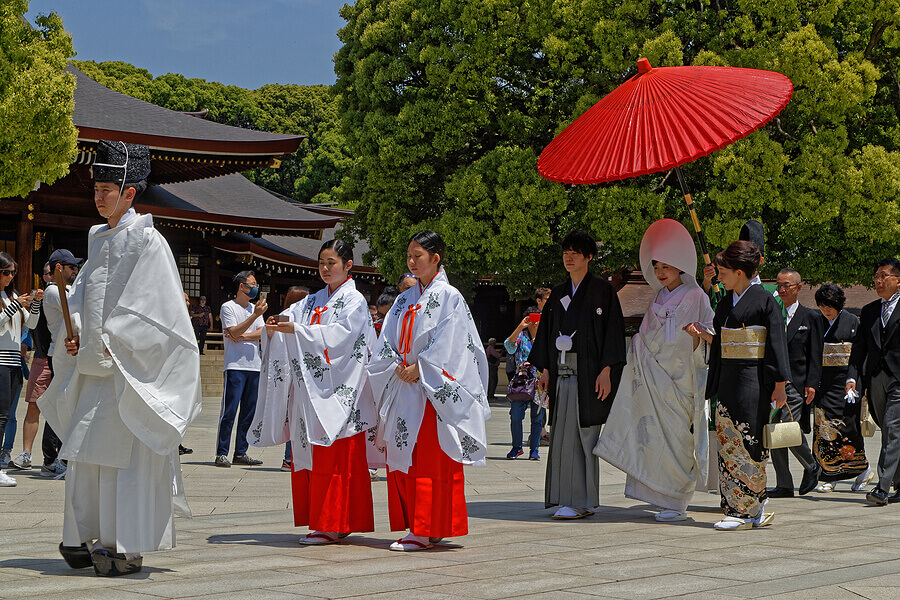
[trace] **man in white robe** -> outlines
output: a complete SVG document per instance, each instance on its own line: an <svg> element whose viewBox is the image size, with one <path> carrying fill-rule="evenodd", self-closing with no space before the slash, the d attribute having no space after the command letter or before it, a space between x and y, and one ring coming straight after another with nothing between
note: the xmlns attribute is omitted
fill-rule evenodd
<svg viewBox="0 0 900 600"><path fill-rule="evenodd" d="M188 426L200 411L199 357L174 257L162 236L153 228L151 215L138 215L130 205L146 187L150 153L146 146L100 141L94 166L95 204L107 223L90 229L88 257L67 296L74 334L69 339L63 326L55 339L65 339L65 350L54 355L54 380L38 402L48 421L64 442L59 457L68 460L62 552L70 566L81 568L93 565L98 575L123 575L141 570L140 553L174 547L173 512L190 516L183 494L178 448Z"/></svg>

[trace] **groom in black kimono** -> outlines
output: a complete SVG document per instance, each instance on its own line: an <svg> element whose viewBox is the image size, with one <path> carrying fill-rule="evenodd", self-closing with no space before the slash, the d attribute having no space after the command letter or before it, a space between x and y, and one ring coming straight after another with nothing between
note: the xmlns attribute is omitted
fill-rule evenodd
<svg viewBox="0 0 900 600"><path fill-rule="evenodd" d="M576 231L566 236L562 243L564 265L570 276L566 282L554 288L543 310L529 361L543 372L538 386L549 393L548 423L552 426L545 489L545 507L560 506L553 517L560 519L576 519L590 515L599 503L599 459L591 453L599 437L601 425L605 423L626 361L624 320L618 298L610 283L591 274L587 267L596 254L596 242L589 234Z"/></svg>

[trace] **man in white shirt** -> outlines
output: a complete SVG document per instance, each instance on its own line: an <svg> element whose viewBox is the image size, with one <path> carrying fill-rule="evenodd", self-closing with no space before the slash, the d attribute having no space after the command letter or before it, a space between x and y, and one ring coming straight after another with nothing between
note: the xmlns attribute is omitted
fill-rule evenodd
<svg viewBox="0 0 900 600"><path fill-rule="evenodd" d="M55 342L61 329L64 335L62 309L59 291L53 279L53 274L56 270L61 272L68 288L74 281L82 261L66 249L57 249L51 254L44 277L47 284L41 310L44 323L39 322L34 332L34 338L36 342L36 359L33 364L26 393L26 399L28 406L23 426L23 452L11 462L16 469L30 469L32 465L32 451L39 424L40 413L36 401L46 390L52 378L53 368L52 359L56 345ZM45 422L42 437L43 464L39 474L44 477L60 478L66 472L66 465L57 458L62 442L49 424ZM43 353L43 344L48 344L44 358L39 358L38 354Z"/></svg>
<svg viewBox="0 0 900 600"><path fill-rule="evenodd" d="M777 292L784 305L782 312L785 320L788 355L791 367L791 381L786 385L787 403L777 417L780 422L800 422L803 433L810 433L811 404L815 396L821 377L824 332L820 312L801 305L798 298L803 285L800 273L790 268L784 268L777 275ZM794 497L794 482L788 466L788 448L778 448L771 451L772 462L776 473L776 486L767 491L769 498ZM804 435L801 444L790 448L791 452L804 469L799 489L799 495L804 495L816 488L820 471Z"/></svg>
<svg viewBox="0 0 900 600"><path fill-rule="evenodd" d="M242 271L235 276L234 283L238 286L235 299L224 303L220 309L220 318L223 328L224 348L224 391L218 431L215 466L229 468L232 463L251 466L263 464L261 460L251 458L247 454L248 447L247 436L256 408L261 361L259 345L260 335L265 325L262 317L268 306L263 298L254 305L249 302L258 296L259 290L255 274L251 271ZM240 410L235 437L235 453L231 462L227 459L238 406Z"/></svg>

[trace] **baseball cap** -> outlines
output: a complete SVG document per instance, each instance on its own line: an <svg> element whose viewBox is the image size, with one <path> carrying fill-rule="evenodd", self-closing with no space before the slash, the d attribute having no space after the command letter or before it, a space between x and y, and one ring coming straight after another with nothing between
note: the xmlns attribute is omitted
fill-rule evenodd
<svg viewBox="0 0 900 600"><path fill-rule="evenodd" d="M80 265L83 261L83 259L77 258L67 249L57 249L50 255L49 262L52 264L75 265L74 266Z"/></svg>

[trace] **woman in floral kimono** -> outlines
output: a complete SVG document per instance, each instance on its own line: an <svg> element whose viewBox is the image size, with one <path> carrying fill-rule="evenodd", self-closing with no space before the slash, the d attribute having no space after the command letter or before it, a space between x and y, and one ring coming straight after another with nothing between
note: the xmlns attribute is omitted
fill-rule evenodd
<svg viewBox="0 0 900 600"><path fill-rule="evenodd" d="M861 402L848 403L845 396L850 347L859 326L859 319L854 315L843 310L846 296L840 287L832 283L825 283L815 292L815 300L825 320L825 348L821 380L814 402L813 454L823 471L819 478L823 483L816 490L820 492L832 492L837 481L856 478L850 489L857 491L864 489L874 476L866 457L863 438L860 427Z"/></svg>
<svg viewBox="0 0 900 600"><path fill-rule="evenodd" d="M626 365L610 415L593 453L627 473L625 495L661 507L655 520L667 522L685 520L687 506L698 483L705 491L708 441L707 429L705 345L682 330L687 324L698 323L707 330L712 327L713 313L708 296L696 283L697 256L692 236L679 221L664 219L651 224L643 237L640 253L641 268L649 284L656 292L642 321L639 333L632 338Z"/></svg>
<svg viewBox="0 0 900 600"><path fill-rule="evenodd" d="M486 394L488 362L470 312L461 294L450 285L442 265L445 255L445 245L437 233L424 231L413 236L408 245L406 264L419 281L400 295L385 320L375 353L368 367L370 381L379 409L377 445L386 448L390 524L392 530L410 530L407 535L390 546L393 551L414 551L430 548L442 538L464 535L468 532L464 487L463 465L485 465L486 445L485 422L490 415Z"/></svg>
<svg viewBox="0 0 900 600"><path fill-rule="evenodd" d="M327 287L291 306L278 317L270 317L266 326L268 335L263 337L263 361L257 407L249 439L254 446L266 446L292 442L293 468L292 476L293 506L296 526L308 525L313 532L301 538L300 543L306 545L334 543L352 532L374 531L373 502L367 460L367 429L375 425L377 417L371 392L366 384L366 366L375 337L366 299L357 290L350 273L353 262L352 247L340 240L331 240L323 245L319 254L319 274Z"/></svg>
<svg viewBox="0 0 900 600"><path fill-rule="evenodd" d="M716 430L719 443L719 484L725 518L714 525L719 530L740 530L769 525L774 515L764 511L767 501L765 468L769 452L763 446L763 429L768 422L771 407L781 408L786 402L785 385L790 376L784 319L774 297L759 285L751 283L759 267L761 256L756 244L738 240L716 256L720 281L728 292L716 307L713 335L698 323L688 324L687 333L711 343L711 348L706 396L719 395L716 410Z"/></svg>

